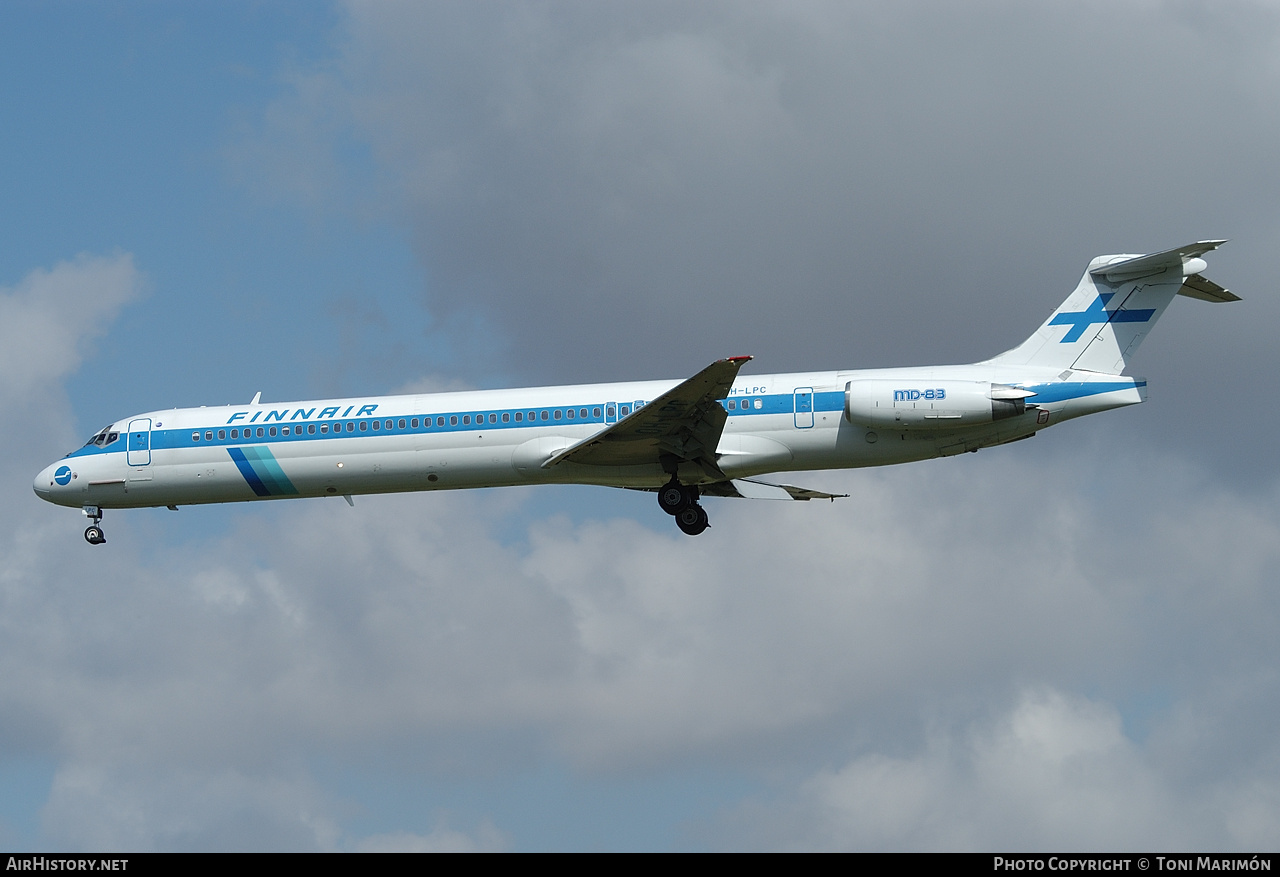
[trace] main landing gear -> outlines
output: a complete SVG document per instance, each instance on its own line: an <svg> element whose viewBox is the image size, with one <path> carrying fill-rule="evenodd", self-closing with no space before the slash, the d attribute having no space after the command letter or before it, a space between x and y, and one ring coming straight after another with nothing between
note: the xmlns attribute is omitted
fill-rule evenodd
<svg viewBox="0 0 1280 877"><path fill-rule="evenodd" d="M699 492L697 487L682 485L674 476L671 481L658 490L658 502L663 511L674 517L680 530L690 536L699 535L709 527L707 512L698 502Z"/></svg>
<svg viewBox="0 0 1280 877"><path fill-rule="evenodd" d="M94 506L84 506L83 513L92 520L92 524L86 529L84 535L87 542L92 545L104 544L106 540L104 532L99 525L103 515L101 508Z"/></svg>

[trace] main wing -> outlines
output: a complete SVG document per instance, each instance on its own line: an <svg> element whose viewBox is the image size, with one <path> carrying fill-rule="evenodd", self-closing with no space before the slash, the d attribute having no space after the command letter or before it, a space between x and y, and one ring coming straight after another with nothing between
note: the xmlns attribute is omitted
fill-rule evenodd
<svg viewBox="0 0 1280 877"><path fill-rule="evenodd" d="M716 451L728 415L719 401L727 396L740 368L753 357L739 356L717 361L608 428L566 449L543 463L542 468L550 468L565 461L588 465L617 466L658 463L671 472L681 462L696 463L713 482L729 480L716 464Z"/></svg>

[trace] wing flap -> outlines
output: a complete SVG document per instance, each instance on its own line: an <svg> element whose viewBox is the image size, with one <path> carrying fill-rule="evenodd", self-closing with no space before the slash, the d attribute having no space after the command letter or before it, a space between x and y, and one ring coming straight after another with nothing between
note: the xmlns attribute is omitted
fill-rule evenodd
<svg viewBox="0 0 1280 877"><path fill-rule="evenodd" d="M700 493L708 495L751 499L808 501L814 499L829 499L844 498L849 495L833 494L789 485L775 484L755 479L732 479L734 480L700 486Z"/></svg>

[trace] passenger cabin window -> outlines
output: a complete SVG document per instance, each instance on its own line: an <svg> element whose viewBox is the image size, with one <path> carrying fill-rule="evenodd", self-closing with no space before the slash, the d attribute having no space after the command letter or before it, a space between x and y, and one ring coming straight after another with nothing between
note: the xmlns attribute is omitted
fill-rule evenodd
<svg viewBox="0 0 1280 877"><path fill-rule="evenodd" d="M630 406L624 405L620 407L619 413L620 417L627 417L630 413Z"/></svg>
<svg viewBox="0 0 1280 877"><path fill-rule="evenodd" d="M502 415L502 423L506 423L510 421L510 413L505 411Z"/></svg>
<svg viewBox="0 0 1280 877"><path fill-rule="evenodd" d="M522 422L523 418L523 412L515 412L514 418L516 422Z"/></svg>
<svg viewBox="0 0 1280 877"><path fill-rule="evenodd" d="M212 441L213 437L213 431L206 431L204 436L206 441Z"/></svg>
<svg viewBox="0 0 1280 877"><path fill-rule="evenodd" d="M277 428L273 426L268 429L270 437L275 437L277 433Z"/></svg>
<svg viewBox="0 0 1280 877"><path fill-rule="evenodd" d="M218 437L220 441L226 439L226 430L218 430Z"/></svg>
<svg viewBox="0 0 1280 877"><path fill-rule="evenodd" d="M192 432L192 440L196 442L200 441L200 432Z"/></svg>

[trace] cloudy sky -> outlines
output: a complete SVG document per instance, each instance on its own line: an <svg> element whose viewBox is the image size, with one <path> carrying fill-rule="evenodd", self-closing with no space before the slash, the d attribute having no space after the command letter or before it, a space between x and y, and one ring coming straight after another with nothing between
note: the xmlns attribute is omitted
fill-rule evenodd
<svg viewBox="0 0 1280 877"><path fill-rule="evenodd" d="M1280 245L1280 5L1259 2L881 3L38 3L0 5L0 486L0 848L57 850L1275 849L1280 839L1280 488L1274 467L1278 414L1258 388L1278 368L1276 254ZM86 546L79 514L37 501L32 476L106 423L151 408L433 388L684 377L723 355L754 353L754 372L975 361L1021 342L1069 292L1093 255L1160 250L1205 238L1230 238L1206 273L1246 298L1222 307L1179 298L1134 363L1152 385L1149 404L1064 425L1015 446L883 471L812 473L795 482L852 496L834 505L709 501L714 528L695 540L680 535L647 495L572 487L283 503L109 513L106 547Z"/></svg>

